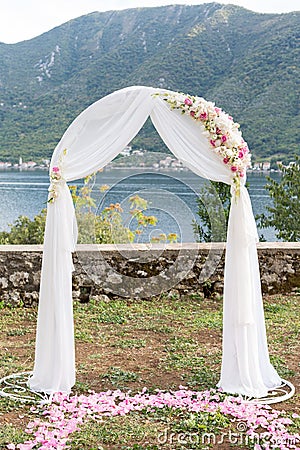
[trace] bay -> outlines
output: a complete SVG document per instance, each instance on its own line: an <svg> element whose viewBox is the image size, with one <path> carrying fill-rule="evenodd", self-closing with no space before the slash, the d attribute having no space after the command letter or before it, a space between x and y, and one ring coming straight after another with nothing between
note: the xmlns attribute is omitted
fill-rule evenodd
<svg viewBox="0 0 300 450"><path fill-rule="evenodd" d="M197 219L197 205L196 200L199 190L205 181L190 171L155 171L151 169L113 168L97 174L93 189L93 196L99 211L111 203L119 202L124 210L123 218L128 226L135 228L129 210L129 197L137 194L146 199L150 204L147 214L151 214L159 218L156 226L150 227L140 240L142 243L162 232L167 234L171 232L178 234L180 242L191 242L195 241L192 225L192 221ZM0 171L0 231L8 230L10 225L21 215L32 218L46 206L49 182L48 172L40 170L26 171L8 171ZM247 178L254 215L259 214L266 211L266 207L270 202L270 197L264 187L266 183L266 174L256 172L249 172ZM266 240L271 241L277 240L273 229L267 229L262 231ZM109 189L104 193L99 190L102 185L108 185ZM279 180L280 173L271 173L272 178ZM82 185L82 180L75 184Z"/></svg>

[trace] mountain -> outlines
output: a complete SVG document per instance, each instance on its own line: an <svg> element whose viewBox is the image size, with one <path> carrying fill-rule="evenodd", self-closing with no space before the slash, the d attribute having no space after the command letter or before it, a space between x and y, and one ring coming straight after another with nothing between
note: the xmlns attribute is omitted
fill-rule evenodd
<svg viewBox="0 0 300 450"><path fill-rule="evenodd" d="M299 60L300 12L284 14L258 14L237 6L208 3L196 6L178 5L161 7L129 9L121 11L95 12L70 21L33 39L15 44L0 44L0 159L16 160L21 156L25 159L35 159L49 158L56 144L67 127L76 116L91 103L114 90L131 85L149 85L197 95L213 101L233 116L240 123L243 134L256 158L282 158L299 152ZM153 150L161 150L163 145L148 121L132 144Z"/></svg>

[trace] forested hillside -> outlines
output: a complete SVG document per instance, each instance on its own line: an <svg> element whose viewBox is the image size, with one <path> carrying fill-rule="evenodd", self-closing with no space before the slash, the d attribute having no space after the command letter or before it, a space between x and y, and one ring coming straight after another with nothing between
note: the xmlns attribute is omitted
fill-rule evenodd
<svg viewBox="0 0 300 450"><path fill-rule="evenodd" d="M299 153L299 110L300 12L277 15L254 13L238 6L209 3L197 6L170 6L155 8L141 8L100 13L96 12L73 20L31 40L15 44L0 44L0 160L16 160L21 156L25 159L39 159L49 157L65 129L81 110L101 97L117 89L134 84L155 86L202 96L222 107L241 124L244 136L256 157L278 157ZM152 150L161 150L163 145L148 122L134 141L134 145Z"/></svg>

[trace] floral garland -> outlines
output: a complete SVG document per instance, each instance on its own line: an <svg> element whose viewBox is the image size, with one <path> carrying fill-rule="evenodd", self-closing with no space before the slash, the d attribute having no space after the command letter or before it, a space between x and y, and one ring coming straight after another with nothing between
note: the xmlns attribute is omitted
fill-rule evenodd
<svg viewBox="0 0 300 450"><path fill-rule="evenodd" d="M239 129L240 125L234 122L233 118L212 103L200 97L192 96L181 93L175 93L168 92L161 94L154 94L161 97L170 105L171 109L180 109L184 115L186 113L195 120L201 122L204 126L206 135L208 139L211 149L222 158L224 164L228 166L232 173L232 177L235 188L236 195L239 196L241 178L245 176L246 169L251 166L251 155L247 143L245 142Z"/></svg>
<svg viewBox="0 0 300 450"><path fill-rule="evenodd" d="M59 189L58 187L60 182L65 182L65 180L62 175L62 172L63 160L68 151L65 148L64 150L60 156L58 162L57 166L53 166L50 175L50 186L48 190L49 191L48 202L49 203L53 203L57 198L59 194Z"/></svg>

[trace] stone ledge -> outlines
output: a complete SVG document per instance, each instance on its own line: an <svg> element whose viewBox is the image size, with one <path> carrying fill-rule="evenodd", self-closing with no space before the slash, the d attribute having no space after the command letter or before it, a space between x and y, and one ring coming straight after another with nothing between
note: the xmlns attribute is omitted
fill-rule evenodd
<svg viewBox="0 0 300 450"><path fill-rule="evenodd" d="M180 244L169 244L95 245L78 245L73 256L75 270L73 274L73 296L87 302L90 297L104 295L109 297L126 296L125 282L132 297L149 297L155 293L158 286L162 291L175 290L182 295L195 293L206 296L221 294L223 289L225 243L194 243ZM31 306L38 304L38 297L43 245L0 245L0 300L7 304ZM273 293L298 291L300 286L300 243L276 242L261 242L257 244L260 267L262 289L264 293ZM205 266L210 274L209 278L204 282L203 274Z"/></svg>
<svg viewBox="0 0 300 450"><path fill-rule="evenodd" d="M289 249L294 250L300 250L300 242L258 242L257 245L257 249L260 250L260 249L285 250Z"/></svg>
<svg viewBox="0 0 300 450"><path fill-rule="evenodd" d="M43 250L43 245L0 245L0 253L7 253L11 252L15 253L20 252L42 252Z"/></svg>
<svg viewBox="0 0 300 450"><path fill-rule="evenodd" d="M172 250L189 249L207 250L212 249L226 249L226 243L224 242L216 243L196 243L150 244L78 244L76 247L76 252L96 251L109 252L117 250L124 250L133 249L134 251L139 250L150 250L148 249L157 250L168 249ZM257 245L258 250L265 249L285 250L287 249L300 250L300 242L279 242L258 242ZM43 252L43 245L0 245L0 253L5 252Z"/></svg>

